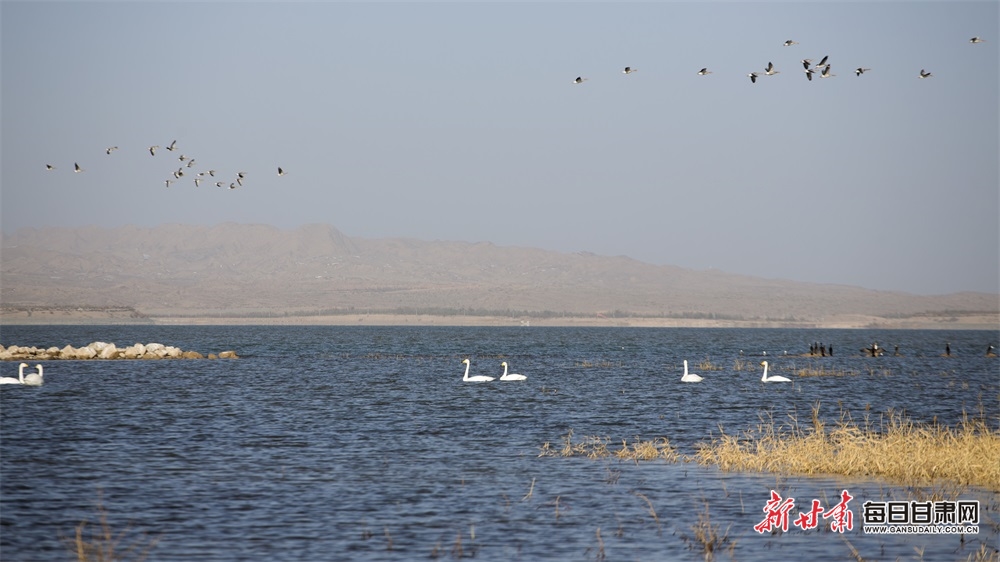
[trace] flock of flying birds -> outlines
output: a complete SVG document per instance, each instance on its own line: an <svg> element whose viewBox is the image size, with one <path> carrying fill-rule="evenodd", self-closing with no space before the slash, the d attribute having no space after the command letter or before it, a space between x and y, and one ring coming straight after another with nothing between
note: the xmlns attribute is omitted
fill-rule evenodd
<svg viewBox="0 0 1000 562"><path fill-rule="evenodd" d="M191 171L197 161L193 158L180 153L178 157L179 167L171 173L172 177L164 180L165 187L169 187L189 173L194 174L193 182L197 188L204 181L214 181L216 188L226 188L226 181L215 181L216 170L212 169L196 172ZM243 186L247 173L240 170L228 185L228 189L233 190ZM178 150L177 141L174 140L164 148L171 153ZM161 145L153 145L147 148L150 155L155 157ZM120 148L116 146L110 146L105 149L105 154L110 155ZM74 161L74 173L81 173L87 171ZM277 169L277 176L283 176L287 173L280 165ZM55 166L51 164L45 164L46 170L56 170Z"/></svg>
<svg viewBox="0 0 1000 562"><path fill-rule="evenodd" d="M832 73L828 55L825 55L817 64L813 65L813 59L801 59L806 77L811 82L815 73L819 72L820 78L829 78L837 76ZM774 67L773 62L768 62L763 72L751 72L747 75L752 83L756 83L758 76L772 76L781 72ZM872 69L858 66L854 71L857 77ZM931 77L932 73L921 68L918 78L922 79ZM986 42L983 38L976 36L970 39L968 43L977 44ZM622 72L627 75L635 72L639 69L627 65ZM589 79L578 75L572 82L576 84L580 84ZM713 73L706 67L698 71L698 75L704 76ZM790 39L783 42L783 46L788 47L799 44L795 41Z"/></svg>
<svg viewBox="0 0 1000 562"><path fill-rule="evenodd" d="M832 73L828 54L813 66L813 59L801 59L806 78L811 82L815 73L819 72L819 78L829 78L837 76ZM172 178L164 179L165 186L169 187L186 175L186 171L194 167L196 160L181 153L178 158L180 165L172 174ZM772 62L768 62L763 72L752 71L747 75L752 83L756 83L757 79L762 76L772 76L781 72L775 68ZM216 173L212 168L201 172L197 172L193 179L195 186L200 186L203 181L213 181ZM243 186L246 174L240 170L232 181L228 183L228 189L232 190ZM179 149L175 140L164 148L171 153ZM854 70L857 77L870 71L870 68L858 67ZM920 79L932 77L932 72L921 69L918 75ZM158 144L147 148L151 156L156 156L156 151L161 148ZM986 39L976 36L968 41L973 44L984 43ZM622 72L627 75L636 72L637 68L626 66ZM713 73L706 67L699 70L697 74L703 76ZM581 84L589 79L585 77L579 76L572 81L576 84ZM80 173L86 171L75 161L74 166L74 173ZM790 39L783 42L783 46L788 47L799 44L795 41ZM106 155L111 155L114 151L118 150L118 146L112 146L105 149ZM219 188L226 188L226 181L214 181L215 186ZM277 167L277 176L283 176L287 174L282 167ZM46 170L56 170L55 166L46 163Z"/></svg>

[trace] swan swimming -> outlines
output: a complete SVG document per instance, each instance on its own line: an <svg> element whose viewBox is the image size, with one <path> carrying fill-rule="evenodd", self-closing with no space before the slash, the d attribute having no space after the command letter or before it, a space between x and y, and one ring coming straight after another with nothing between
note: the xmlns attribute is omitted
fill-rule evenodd
<svg viewBox="0 0 1000 562"><path fill-rule="evenodd" d="M26 363L22 362L19 366L19 378L8 377L4 377L0 378L0 384L25 384L23 371L25 367L30 366Z"/></svg>
<svg viewBox="0 0 1000 562"><path fill-rule="evenodd" d="M689 374L688 369L688 363L686 359L683 362L684 369L684 373L681 379L682 382L699 382L703 380L703 377L693 373Z"/></svg>
<svg viewBox="0 0 1000 562"><path fill-rule="evenodd" d="M24 377L24 384L32 386L41 386L43 383L43 369L40 364L36 364L35 367L38 371L37 373L31 373Z"/></svg>
<svg viewBox="0 0 1000 562"><path fill-rule="evenodd" d="M484 376L469 376L469 371L471 363L469 359L464 359L463 362L465 365L465 373L463 377L463 381L468 382L484 382L491 381L495 380L494 377Z"/></svg>
<svg viewBox="0 0 1000 562"><path fill-rule="evenodd" d="M763 382L791 382L791 379L781 376L773 376L769 378L767 375L768 371L768 361L763 361L759 364L764 366L764 371L761 380Z"/></svg>
<svg viewBox="0 0 1000 562"><path fill-rule="evenodd" d="M513 373L508 375L508 366L507 362L503 362L500 364L504 367L504 371L500 378L501 381L526 380L527 377L525 375Z"/></svg>

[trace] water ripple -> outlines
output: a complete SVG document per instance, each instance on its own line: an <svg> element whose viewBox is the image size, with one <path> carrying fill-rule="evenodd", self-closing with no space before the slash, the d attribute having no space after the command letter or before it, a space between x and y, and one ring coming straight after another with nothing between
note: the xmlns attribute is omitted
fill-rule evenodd
<svg viewBox="0 0 1000 562"><path fill-rule="evenodd" d="M729 530L737 560L768 560L781 555L840 561L850 554L836 534L796 532L762 537L751 530L772 487L802 498L830 498L847 486L859 498L881 498L899 489L875 481L728 473L692 464L538 457L541 445L567 435L604 437L616 445L623 439L666 437L685 455L721 428L739 432L763 420L808 420L812 406L821 403L823 420L836 421L842 413L874 420L889 408L903 409L915 420L954 424L983 407L989 419L998 420L998 360L981 357L996 332L772 330L249 327L4 327L4 344L83 345L93 340L158 342L206 351L236 349L243 359L232 361L50 361L44 387L0 389L0 557L6 560L67 560L61 541L82 519L96 520L95 502L101 497L112 526L161 537L148 560L398 560L462 554L486 560L555 560L596 558L602 545L609 559L700 558L692 537L698 513L708 505L712 521ZM927 558L964 559L978 542L942 536L874 537L855 532L848 537L866 558L906 558L922 546ZM473 372L500 376L502 360L530 378L522 383L461 384L464 357L471 357ZM875 340L900 344L905 357L866 358L851 352ZM681 360L711 363L700 385L679 383ZM833 343L839 354L833 358L783 357L783 351L802 352L814 341ZM758 380L764 351L777 371L795 380L791 385L765 385ZM845 376L799 377L793 373L807 367L852 373ZM978 539L996 541L996 527L983 526ZM951 358L939 357L944 340L961 353ZM996 494L984 494L984 505L1000 505Z"/></svg>

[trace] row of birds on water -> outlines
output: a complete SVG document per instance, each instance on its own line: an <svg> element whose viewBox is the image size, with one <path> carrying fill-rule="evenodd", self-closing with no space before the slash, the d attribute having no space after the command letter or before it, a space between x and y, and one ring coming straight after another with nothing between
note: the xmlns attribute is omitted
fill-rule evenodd
<svg viewBox="0 0 1000 562"><path fill-rule="evenodd" d="M465 371L462 381L469 382L487 382L497 380L493 377L483 375L469 376L471 363L469 359L464 359ZM761 381L766 383L771 382L792 382L789 378L781 376L768 376L768 361L764 360L759 364L764 367ZM689 372L688 361L683 359L683 373L680 382L700 382L704 380L700 375ZM817 343L810 346L810 355L821 354L827 356L833 356L833 345L827 346ZM503 373L500 377L501 381L520 380L526 380L526 376L519 374L508 374L508 363L502 361ZM868 347L860 350L872 356L879 356L883 354L885 349L881 347L875 341ZM994 345L989 345L986 352L986 357L997 357ZM945 352L942 356L951 357L950 343L946 343ZM901 355L897 345L894 352L896 356Z"/></svg>
<svg viewBox="0 0 1000 562"><path fill-rule="evenodd" d="M462 362L465 366L463 382L488 382L497 380L495 377L484 375L469 376L471 364L470 359L466 358ZM528 379L525 375L514 373L508 373L508 362L502 362L503 372L498 379L504 381L519 381ZM763 361L759 364L765 368L761 379L762 382L792 382L788 378L780 376L768 376L768 361ZM683 374L681 380L683 382L701 382L704 378L694 373L689 373L688 366L688 360L683 360Z"/></svg>
<svg viewBox="0 0 1000 562"><path fill-rule="evenodd" d="M814 74L819 72L819 78L830 78L838 75L832 73L829 55L825 55L817 64L813 65L813 59L803 59L799 62L803 65L805 76L811 82ZM756 83L757 79L762 76L772 76L781 72L775 68L774 63L769 61L762 72L753 71L747 75L752 83ZM853 72L859 77L872 69L859 66ZM932 77L932 73L922 68L917 76L921 79ZM622 70L623 74L629 75L637 72L638 68L627 66ZM702 67L696 75L705 76L714 73L706 67ZM973 44L984 43L986 39L976 36L968 41ZM590 79L579 75L572 82L576 84L581 84ZM789 47L799 43L790 39L784 42L782 46Z"/></svg>
<svg viewBox="0 0 1000 562"><path fill-rule="evenodd" d="M188 173L194 173L189 170L195 166L197 160L182 153L178 157L180 164L176 171L172 171L172 179L168 178L163 182L168 189L172 184L177 182ZM210 169L196 173L193 182L197 188L204 181L213 181L216 176L216 170ZM227 188L233 190L243 186L247 173L239 170ZM176 139L164 148L171 152L179 150ZM152 145L147 149L150 155L155 157L157 151L162 147L159 145ZM78 162L74 162L74 173L82 173L86 171ZM118 145L105 148L105 153L109 156L119 149ZM225 181L214 181L215 187L222 188L227 187ZM277 176L283 176L287 173L280 165L277 169ZM47 163L44 169L51 171L56 170L56 166Z"/></svg>
<svg viewBox="0 0 1000 562"><path fill-rule="evenodd" d="M43 368L41 364L36 364L37 373L24 374L24 369L30 366L26 363L20 363L18 378L8 377L0 377L0 385L15 384L29 386L41 386L43 382ZM471 360L463 359L464 369L463 382L488 382L496 380L496 377L481 375L470 375ZM502 381L522 381L528 379L525 375L508 372L508 362L502 362L503 372L498 379ZM775 382L792 382L789 378L781 376L768 376L768 360L759 362L764 368L761 381L766 383ZM689 372L688 361L683 359L683 373L680 382L700 382L704 380L700 375ZM875 356L880 355L880 349L877 343L873 343L871 347L862 351L870 351ZM994 346L990 345L987 351L987 356L996 357ZM950 356L950 345L946 345L946 355ZM898 345L896 349L898 356Z"/></svg>
<svg viewBox="0 0 1000 562"><path fill-rule="evenodd" d="M19 378L7 377L0 377L0 385L15 384L29 386L40 386L44 383L43 374L43 368L41 364L36 364L37 373L30 373L27 375L24 374L24 369L30 366L26 363L21 363L19 366Z"/></svg>
<svg viewBox="0 0 1000 562"><path fill-rule="evenodd" d="M874 341L869 347L863 348L859 351L870 357L880 357L886 354L887 350ZM985 357L995 358L998 357L995 346L989 344L986 350ZM940 357L952 357L952 350L949 343L946 342L944 352ZM897 344L894 348L893 356L903 356ZM830 353L832 357L832 350Z"/></svg>

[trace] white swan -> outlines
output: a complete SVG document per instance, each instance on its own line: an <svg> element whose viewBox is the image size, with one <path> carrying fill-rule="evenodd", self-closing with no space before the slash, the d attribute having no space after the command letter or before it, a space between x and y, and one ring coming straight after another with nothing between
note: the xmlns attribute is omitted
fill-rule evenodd
<svg viewBox="0 0 1000 562"><path fill-rule="evenodd" d="M483 376L469 376L469 371L471 363L469 359L464 359L463 362L466 366L465 369L465 373L463 377L463 381L468 382L482 382L493 381L495 377Z"/></svg>
<svg viewBox="0 0 1000 562"><path fill-rule="evenodd" d="M693 373L689 374L688 369L688 363L686 359L683 362L684 369L684 373L681 379L682 382L699 382L703 380L703 377Z"/></svg>
<svg viewBox="0 0 1000 562"><path fill-rule="evenodd" d="M773 376L769 378L767 375L768 371L768 361L763 361L759 364L764 366L764 371L761 380L763 382L791 382L791 379L781 376Z"/></svg>
<svg viewBox="0 0 1000 562"><path fill-rule="evenodd" d="M22 362L19 366L19 378L8 377L4 377L0 378L0 384L25 384L24 379L24 374L23 372L24 368L30 366L26 363Z"/></svg>
<svg viewBox="0 0 1000 562"><path fill-rule="evenodd" d="M500 378L501 381L526 380L527 377L525 375L513 373L508 375L508 366L507 362L503 362L500 364L504 367L504 371Z"/></svg>
<svg viewBox="0 0 1000 562"><path fill-rule="evenodd" d="M43 369L40 364L36 364L35 367L38 371L37 373L31 373L24 377L24 384L32 386L41 386L43 383Z"/></svg>

